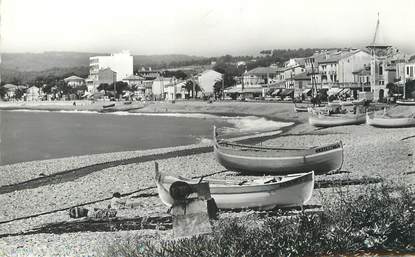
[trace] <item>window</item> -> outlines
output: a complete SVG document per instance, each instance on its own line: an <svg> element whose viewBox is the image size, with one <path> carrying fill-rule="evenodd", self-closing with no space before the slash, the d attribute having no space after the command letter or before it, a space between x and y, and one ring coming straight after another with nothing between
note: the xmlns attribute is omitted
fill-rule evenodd
<svg viewBox="0 0 415 257"><path fill-rule="evenodd" d="M406 70L406 75L410 76L409 75L409 67L407 65Z"/></svg>
<svg viewBox="0 0 415 257"><path fill-rule="evenodd" d="M414 75L414 66L411 66L410 69L410 74L409 72L410 77L413 77Z"/></svg>
<svg viewBox="0 0 415 257"><path fill-rule="evenodd" d="M379 66L379 75L383 75L383 67L381 66Z"/></svg>
<svg viewBox="0 0 415 257"><path fill-rule="evenodd" d="M379 85L384 85L384 81L382 80L380 80L379 83Z"/></svg>

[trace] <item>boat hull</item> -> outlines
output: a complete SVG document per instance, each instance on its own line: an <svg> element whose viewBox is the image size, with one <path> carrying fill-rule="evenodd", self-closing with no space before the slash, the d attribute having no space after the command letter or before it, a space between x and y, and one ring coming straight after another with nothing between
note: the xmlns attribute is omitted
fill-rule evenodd
<svg viewBox="0 0 415 257"><path fill-rule="evenodd" d="M242 186L233 184L231 185L222 184L218 185L212 184L209 185L211 197L214 199L216 204L219 209L246 209L250 208L261 209L271 209L277 207L290 207L301 206L310 200L314 186L314 172L294 175L284 181L267 184L261 184ZM170 195L168 194L170 186L174 181L180 180L190 184L198 184L195 181L186 179L179 179L170 176L163 184L157 183L160 200L168 206L172 206L174 202Z"/></svg>
<svg viewBox="0 0 415 257"><path fill-rule="evenodd" d="M340 126L353 125L357 125L364 124L366 121L366 116L365 114L361 114L357 115L354 117L339 117L335 116L315 115L311 114L309 117L309 124L316 127L329 127Z"/></svg>
<svg viewBox="0 0 415 257"><path fill-rule="evenodd" d="M415 101L401 101L397 100L396 102L399 106L400 105L415 106Z"/></svg>
<svg viewBox="0 0 415 257"><path fill-rule="evenodd" d="M271 209L277 207L290 207L301 206L305 203L310 200L314 186L314 182L313 173L311 173L305 177L302 177L300 182L290 181L295 183L283 186L284 184L272 186L268 189L262 191L248 192L243 192L232 194L233 193L228 193L215 192L215 188L211 189L211 193L219 209L244 209L248 208Z"/></svg>
<svg viewBox="0 0 415 257"><path fill-rule="evenodd" d="M306 151L295 153L291 156L287 152L286 156L257 156L255 152L243 152L236 150L224 148L216 144L214 146L214 150L217 161L223 166L228 169L245 173L281 175L312 171L313 171L317 174L323 174L340 170L343 163L343 147L341 142L339 143L314 149L309 152Z"/></svg>
<svg viewBox="0 0 415 257"><path fill-rule="evenodd" d="M388 128L397 128L410 127L415 126L415 117L401 118L397 118L389 117L391 118L377 117L368 115L367 118L367 124L375 127Z"/></svg>

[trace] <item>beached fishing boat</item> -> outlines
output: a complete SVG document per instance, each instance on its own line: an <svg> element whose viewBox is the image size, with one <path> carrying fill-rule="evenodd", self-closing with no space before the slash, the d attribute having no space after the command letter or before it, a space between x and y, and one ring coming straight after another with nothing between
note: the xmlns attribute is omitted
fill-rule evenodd
<svg viewBox="0 0 415 257"><path fill-rule="evenodd" d="M210 193L216 204L219 209L245 209L249 208L270 209L277 207L290 207L301 206L311 198L314 185L314 172L307 172L309 173L295 174L287 176L262 178L257 180L247 181L209 180L203 180L209 182ZM155 179L160 199L165 204L170 207L174 204L174 200L170 193L170 186L177 181L181 181L191 185L197 185L201 179L196 180L179 177L166 176L160 172L156 170L156 175Z"/></svg>
<svg viewBox="0 0 415 257"><path fill-rule="evenodd" d="M395 102L399 105L404 105L415 106L415 99L408 99L406 100L398 100Z"/></svg>
<svg viewBox="0 0 415 257"><path fill-rule="evenodd" d="M305 148L288 148L270 147L240 144L235 143L224 140L218 140L216 137L216 129L214 126L214 133L213 137L214 151L217 161L227 169L246 173L282 175L289 174L313 171L317 174L323 174L340 170L343 163L343 146L341 141L336 143L317 147Z"/></svg>
<svg viewBox="0 0 415 257"><path fill-rule="evenodd" d="M368 113L367 116L367 124L373 126L378 127L389 128L393 128L410 127L415 126L415 115L410 116L396 117L392 117L387 115L379 116L381 117L376 117L374 113Z"/></svg>
<svg viewBox="0 0 415 257"><path fill-rule="evenodd" d="M103 105L102 108L108 108L116 106L115 105L115 103L111 103L113 104Z"/></svg>
<svg viewBox="0 0 415 257"><path fill-rule="evenodd" d="M338 126L353 125L357 125L362 124L366 122L366 116L364 113L356 114L332 114L328 115L320 114L316 114L310 113L309 120L309 124L314 126L317 127L331 127Z"/></svg>

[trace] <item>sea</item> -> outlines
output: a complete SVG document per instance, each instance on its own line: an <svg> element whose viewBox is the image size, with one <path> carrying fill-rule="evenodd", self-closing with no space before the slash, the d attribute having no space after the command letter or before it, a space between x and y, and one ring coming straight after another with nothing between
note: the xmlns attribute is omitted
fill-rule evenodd
<svg viewBox="0 0 415 257"><path fill-rule="evenodd" d="M121 112L109 113L100 113L88 111L45 111L23 110L0 110L0 165L4 165L22 162L103 153L136 150L142 150L186 145L210 141L214 124L226 133L241 132L275 131L292 124L265 119L261 117L249 116L239 117L192 113L134 113Z"/></svg>

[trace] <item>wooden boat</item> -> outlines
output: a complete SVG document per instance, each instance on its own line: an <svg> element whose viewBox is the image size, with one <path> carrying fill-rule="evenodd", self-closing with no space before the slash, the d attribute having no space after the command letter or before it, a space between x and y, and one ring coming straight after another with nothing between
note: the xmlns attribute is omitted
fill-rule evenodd
<svg viewBox="0 0 415 257"><path fill-rule="evenodd" d="M309 120L309 124L314 126L317 127L331 127L338 126L353 125L357 125L362 124L366 122L366 115L363 113L350 115L346 114L333 114L329 115L315 114L310 113Z"/></svg>
<svg viewBox="0 0 415 257"><path fill-rule="evenodd" d="M415 99L408 99L406 100L398 100L395 102L399 105L404 105L415 106Z"/></svg>
<svg viewBox="0 0 415 257"><path fill-rule="evenodd" d="M311 198L314 185L314 172L296 174L279 177L271 177L250 181L241 181L233 182L225 180L204 180L209 182L210 193L216 204L219 209L245 209L249 208L268 209L272 209L276 207L290 207L301 206ZM166 205L170 207L174 204L173 197L169 194L171 184L177 181L182 181L191 185L196 185L200 180L187 179L182 177L177 178L170 176L166 176L156 170L156 183L160 199Z"/></svg>
<svg viewBox="0 0 415 257"><path fill-rule="evenodd" d="M227 169L246 173L282 175L289 174L313 171L317 174L323 174L340 170L343 163L343 146L341 141L336 143L318 147L314 147L306 149L296 148L288 148L266 147L233 143L223 140L217 140L216 135L216 129L214 126L214 135L213 137L214 151L217 161Z"/></svg>
<svg viewBox="0 0 415 257"><path fill-rule="evenodd" d="M103 105L102 107L103 109L113 107L115 107L115 103L111 103L113 104Z"/></svg>
<svg viewBox="0 0 415 257"><path fill-rule="evenodd" d="M376 117L374 113L368 113L367 116L367 124L376 127L391 128L395 128L408 127L415 126L415 117L414 115L407 117L409 116L401 117L392 117L385 115L384 115L380 117Z"/></svg>

